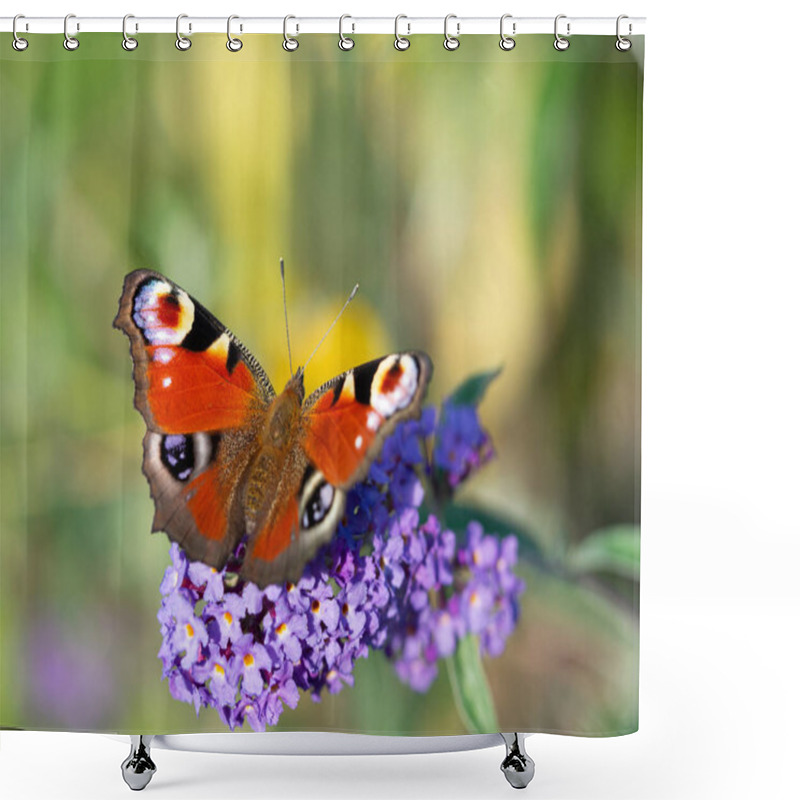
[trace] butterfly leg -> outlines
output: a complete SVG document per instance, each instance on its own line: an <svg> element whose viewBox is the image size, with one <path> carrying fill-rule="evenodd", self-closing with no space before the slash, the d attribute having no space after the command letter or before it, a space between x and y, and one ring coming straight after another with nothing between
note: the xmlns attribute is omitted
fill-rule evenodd
<svg viewBox="0 0 800 800"><path fill-rule="evenodd" d="M508 782L513 788L522 789L526 787L534 777L535 767L533 760L526 754L524 743L524 734L514 733L501 733L506 747L506 756L500 767Z"/></svg>
<svg viewBox="0 0 800 800"><path fill-rule="evenodd" d="M132 790L137 791L144 789L149 783L156 770L156 766L150 755L150 745L153 735L131 735L131 749L129 755L121 765L123 779Z"/></svg>

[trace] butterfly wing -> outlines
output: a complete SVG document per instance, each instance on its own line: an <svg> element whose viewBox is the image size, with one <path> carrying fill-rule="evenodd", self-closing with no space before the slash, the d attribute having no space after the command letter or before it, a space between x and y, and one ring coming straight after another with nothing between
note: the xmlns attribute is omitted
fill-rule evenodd
<svg viewBox="0 0 800 800"><path fill-rule="evenodd" d="M129 336L135 386L134 404L146 421L143 470L148 479L155 504L153 530L163 530L186 550L189 557L220 569L245 530L235 500L249 459L249 446L275 392L261 367L238 340L207 310L173 282L155 272L140 269L127 275L114 325Z"/></svg>
<svg viewBox="0 0 800 800"><path fill-rule="evenodd" d="M302 475L290 493L277 495L275 501L266 518L249 540L240 574L243 579L254 582L263 588L270 584L288 581L297 582L309 561L313 558L319 547L331 540L345 509L346 492L331 485L320 471L304 459L298 449L295 456L306 464Z"/></svg>
<svg viewBox="0 0 800 800"><path fill-rule="evenodd" d="M421 405L432 371L431 359L423 352L406 352L385 356L354 368L329 381L308 398L304 404L305 430L303 445L309 460L318 467L330 483L339 488L348 489L365 476L371 463L379 453L384 439L402 419L419 416Z"/></svg>
<svg viewBox="0 0 800 800"><path fill-rule="evenodd" d="M365 476L371 463L379 453L384 439L400 420L419 415L422 400L433 369L430 360L423 352L406 352L380 358L350 370L329 381L308 398L303 405L299 438L283 473L284 494L280 492L269 512L249 538L241 576L262 586L287 580L296 581L319 547L331 540L345 509L346 490Z"/></svg>

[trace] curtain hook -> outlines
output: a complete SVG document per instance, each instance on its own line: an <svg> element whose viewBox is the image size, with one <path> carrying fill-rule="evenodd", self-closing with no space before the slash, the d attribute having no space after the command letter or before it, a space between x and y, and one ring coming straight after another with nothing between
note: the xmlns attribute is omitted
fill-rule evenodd
<svg viewBox="0 0 800 800"><path fill-rule="evenodd" d="M500 40L499 45L502 50L509 51L513 49L516 43L514 38L505 35L504 30L504 24L506 19L511 19L513 18L511 14L503 14L500 20ZM516 33L516 28L515 23L512 23L512 33Z"/></svg>
<svg viewBox="0 0 800 800"><path fill-rule="evenodd" d="M632 43L630 39L622 37L620 31L620 24L623 19L629 19L628 15L621 15L617 18L616 31L617 40L615 45L618 50L622 52L629 50L632 46ZM632 32L632 26L630 22L628 24L628 35L630 36Z"/></svg>
<svg viewBox="0 0 800 800"><path fill-rule="evenodd" d="M411 43L409 38L399 36L399 23L400 19L409 19L406 15L402 14L395 17L395 38L394 47L399 51L404 51L408 49ZM408 32L407 35L410 35L410 23L407 23Z"/></svg>
<svg viewBox="0 0 800 800"><path fill-rule="evenodd" d="M176 19L176 41L175 45L178 50L185 51L191 47L192 43L190 39L181 35L180 26L181 20L188 18L188 14L179 14ZM191 30L191 24L190 26L190 32Z"/></svg>
<svg viewBox="0 0 800 800"><path fill-rule="evenodd" d="M451 36L448 31L448 24L450 19L457 19L457 14L448 14L444 20L444 38L443 47L449 51L454 51L461 45L458 37L460 25L458 22L456 28L456 36Z"/></svg>
<svg viewBox="0 0 800 800"><path fill-rule="evenodd" d="M289 19L296 19L296 17L292 15L288 15L284 18L283 31L284 40L282 46L287 52L292 52L298 49L299 45L299 41L296 37L289 36L287 27ZM297 26L297 32L299 32L299 26Z"/></svg>
<svg viewBox="0 0 800 800"><path fill-rule="evenodd" d="M555 17L554 30L555 37L554 46L556 50L563 51L567 49L570 44L569 40L560 36L558 29L559 20L568 18L565 14L560 14ZM570 23L567 21L567 36L570 36Z"/></svg>
<svg viewBox="0 0 800 800"><path fill-rule="evenodd" d="M343 24L345 19L353 19L349 14L343 14L339 20L339 40L338 45L341 50L346 51L352 50L355 44L353 39L349 37L345 37L343 33ZM354 23L351 23L352 27L352 33L355 29Z"/></svg>
<svg viewBox="0 0 800 800"><path fill-rule="evenodd" d="M243 42L240 39L232 37L231 30L231 22L235 19L239 19L239 15L232 15L228 17L227 26L227 40L226 47L231 52L237 52L241 50L243 46ZM241 25L240 30L241 32Z"/></svg>
<svg viewBox="0 0 800 800"><path fill-rule="evenodd" d="M138 46L138 40L134 37L129 36L127 32L127 20L136 18L131 14L127 14L123 17L122 26L122 41L121 46L127 51L134 51Z"/></svg>
<svg viewBox="0 0 800 800"><path fill-rule="evenodd" d="M25 19L25 16L21 14L17 14L13 19L12 26L12 32L13 36L12 45L16 51L21 52L27 49L29 43L26 39L18 36L17 31L17 21L20 19Z"/></svg>
<svg viewBox="0 0 800 800"><path fill-rule="evenodd" d="M79 43L78 39L70 35L68 31L68 24L70 19L76 18L76 14L67 14L64 19L64 38L63 47L69 51L74 51L79 47ZM76 31L79 31L79 24L76 23Z"/></svg>

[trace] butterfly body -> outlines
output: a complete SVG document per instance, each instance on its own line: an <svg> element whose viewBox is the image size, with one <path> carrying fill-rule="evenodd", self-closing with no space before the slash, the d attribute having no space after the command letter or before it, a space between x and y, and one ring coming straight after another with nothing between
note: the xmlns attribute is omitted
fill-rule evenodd
<svg viewBox="0 0 800 800"><path fill-rule="evenodd" d="M306 399L302 367L289 379L283 392L276 394L264 370L227 328L176 284L156 272L140 270L127 275L114 325L130 338L136 405L146 422L143 468L155 503L153 531L163 530L184 548L189 556L221 570L241 540L247 540L241 576L260 585L297 579L318 548L331 539L344 512L346 491L366 474L384 439L399 420L417 415L433 367L428 357L419 351L393 354L353 368L329 381Z"/></svg>

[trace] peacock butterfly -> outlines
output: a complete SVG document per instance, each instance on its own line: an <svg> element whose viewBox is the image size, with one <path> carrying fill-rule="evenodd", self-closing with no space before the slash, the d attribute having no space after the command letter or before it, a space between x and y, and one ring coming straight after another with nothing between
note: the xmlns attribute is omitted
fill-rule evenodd
<svg viewBox="0 0 800 800"><path fill-rule="evenodd" d="M136 270L126 276L114 325L129 336L135 386L134 404L145 420L143 472L148 479L155 509L152 531L163 531L192 558L221 570L244 538L246 542L240 577L261 586L286 581L297 581L318 548L332 538L345 509L346 491L365 476L384 439L399 421L417 415L433 368L427 354L411 351L387 355L343 372L305 398L303 366L296 371L278 396L257 359L211 313L172 281L154 271Z"/></svg>

